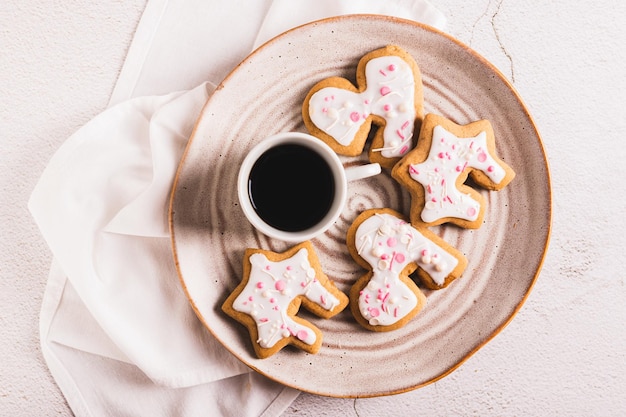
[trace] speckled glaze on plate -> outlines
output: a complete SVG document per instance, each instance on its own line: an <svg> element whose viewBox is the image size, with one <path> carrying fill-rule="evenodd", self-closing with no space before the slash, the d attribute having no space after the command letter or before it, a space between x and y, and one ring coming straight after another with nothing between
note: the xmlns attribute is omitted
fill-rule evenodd
<svg viewBox="0 0 626 417"><path fill-rule="evenodd" d="M284 384L308 392L337 397L362 397L386 395L416 389L449 374L498 333L519 310L536 280L545 255L551 227L551 195L549 173L543 146L532 119L517 93L499 72L482 57L445 34L412 22L387 17L358 15L328 19L296 28L268 42L245 59L220 85L203 110L179 168L172 193L170 221L174 254L181 282L196 313L207 328L234 355L256 371ZM320 319L301 311L300 315L318 326L324 334L323 346L315 356L288 347L268 359L256 359L246 329L221 312L220 306L241 279L243 251L249 246L283 252L289 246L256 233L246 220L238 205L236 183L238 168L250 148L265 137L282 131L305 131L301 116L302 99L317 81L332 76L342 76L354 82L356 65L361 55L388 44L397 44L411 53L422 71L426 112L441 114L461 124L484 118L491 120L496 134L496 151L518 174L512 183L500 192L482 191L487 203L484 225L476 231L444 225L432 229L467 256L469 263L464 275L442 291L425 291L428 305L409 323L397 331L377 333L360 328L347 309L331 320ZM348 203L338 222L324 235L312 241L326 273L345 293L364 271L350 257L345 246L345 234L353 219L364 209L388 207L408 214L409 195L386 173L350 184ZM343 158L345 165L363 163L363 158Z"/></svg>

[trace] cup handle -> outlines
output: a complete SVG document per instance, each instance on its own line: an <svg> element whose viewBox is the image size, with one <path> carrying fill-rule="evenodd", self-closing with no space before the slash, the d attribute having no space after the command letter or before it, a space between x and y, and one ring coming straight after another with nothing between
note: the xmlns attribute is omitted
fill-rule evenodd
<svg viewBox="0 0 626 417"><path fill-rule="evenodd" d="M363 165L357 166L353 166L345 168L346 178L348 182L365 178L373 176L381 173L381 166L377 163L370 164Z"/></svg>

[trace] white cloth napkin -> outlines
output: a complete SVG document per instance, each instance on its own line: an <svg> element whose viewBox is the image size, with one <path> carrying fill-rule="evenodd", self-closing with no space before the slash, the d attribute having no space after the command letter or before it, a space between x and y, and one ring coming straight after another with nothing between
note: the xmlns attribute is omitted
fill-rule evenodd
<svg viewBox="0 0 626 417"><path fill-rule="evenodd" d="M215 1L149 0L110 102L112 106L71 136L54 155L30 197L29 208L54 256L43 303L40 324L42 352L51 372L76 416L187 416L202 415L279 416L299 393L249 370L225 350L197 320L180 286L173 262L167 225L167 204L174 173L199 112L217 83L256 46L287 29L323 17L353 13L387 14L417 20L442 28L445 21L438 11L423 0L359 0L315 0Z"/></svg>

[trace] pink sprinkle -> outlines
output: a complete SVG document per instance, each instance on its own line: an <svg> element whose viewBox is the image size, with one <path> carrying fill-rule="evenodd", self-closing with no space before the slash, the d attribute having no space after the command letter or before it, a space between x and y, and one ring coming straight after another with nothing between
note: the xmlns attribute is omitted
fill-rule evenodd
<svg viewBox="0 0 626 417"><path fill-rule="evenodd" d="M380 315L380 311L376 308L370 308L369 311L372 317L378 317Z"/></svg>
<svg viewBox="0 0 626 417"><path fill-rule="evenodd" d="M445 155L443 152L440 152L438 155L439 158L442 159L446 156Z"/></svg>
<svg viewBox="0 0 626 417"><path fill-rule="evenodd" d="M403 154L407 152L408 150L408 146L405 145L405 147L404 145L400 151L401 154Z"/></svg>
<svg viewBox="0 0 626 417"><path fill-rule="evenodd" d="M249 301L253 301L253 296L249 296L248 299Z"/></svg>
<svg viewBox="0 0 626 417"><path fill-rule="evenodd" d="M398 129L397 131L396 129L396 133L401 139L405 139L405 137L402 132Z"/></svg>
<svg viewBox="0 0 626 417"><path fill-rule="evenodd" d="M267 318L261 318L259 321L263 323L267 322L270 320Z"/></svg>
<svg viewBox="0 0 626 417"><path fill-rule="evenodd" d="M406 121L401 127L402 130L406 129L409 125L410 124L409 121Z"/></svg>
<svg viewBox="0 0 626 417"><path fill-rule="evenodd" d="M444 177L441 181L441 185L444 186L445 184L445 179Z"/></svg>
<svg viewBox="0 0 626 417"><path fill-rule="evenodd" d="M388 291L383 298L382 300L383 304L389 296L390 294Z"/></svg>
<svg viewBox="0 0 626 417"><path fill-rule="evenodd" d="M360 115L358 112L353 112L350 114L350 118L353 122L357 122L359 121L361 116Z"/></svg>
<svg viewBox="0 0 626 417"><path fill-rule="evenodd" d="M461 172L463 168L460 166L456 166L456 169L455 167L456 172Z"/></svg>
<svg viewBox="0 0 626 417"><path fill-rule="evenodd" d="M397 253L395 257L396 262L401 263L403 263L405 260L406 259L404 254L400 253Z"/></svg>
<svg viewBox="0 0 626 417"><path fill-rule="evenodd" d="M488 172L493 172L495 169L495 167L493 166L489 166L487 169Z"/></svg>
<svg viewBox="0 0 626 417"><path fill-rule="evenodd" d="M270 300L270 304L271 302L272 304L276 302L276 299L275 298L271 298Z"/></svg>
<svg viewBox="0 0 626 417"><path fill-rule="evenodd" d="M287 271L291 271L293 269L292 266L287 266L286 269Z"/></svg>
<svg viewBox="0 0 626 417"><path fill-rule="evenodd" d="M380 94L383 96L385 96L391 93L391 89L387 86L383 86L380 90Z"/></svg>
<svg viewBox="0 0 626 417"><path fill-rule="evenodd" d="M433 193L431 185L430 184L427 186L427 190L429 194L432 194Z"/></svg>
<svg viewBox="0 0 626 417"><path fill-rule="evenodd" d="M379 73L383 75L383 76L387 76L385 72L381 69L380 71L379 69Z"/></svg>
<svg viewBox="0 0 626 417"><path fill-rule="evenodd" d="M388 247L392 247L396 246L397 242L397 239L393 237L391 237L387 239L387 243L386 241Z"/></svg>
<svg viewBox="0 0 626 417"><path fill-rule="evenodd" d="M364 100L364 104L369 105L370 104L370 100L369 99L365 99L367 100Z"/></svg>
<svg viewBox="0 0 626 417"><path fill-rule="evenodd" d="M481 162L481 163L486 161L487 159L487 155L483 152L481 152L478 156L478 161Z"/></svg>
<svg viewBox="0 0 626 417"><path fill-rule="evenodd" d="M286 285L286 283L284 281L280 280L275 283L275 289L279 291L283 291L285 289Z"/></svg>
<svg viewBox="0 0 626 417"><path fill-rule="evenodd" d="M271 268L268 264L265 268L265 270L269 271Z"/></svg>
<svg viewBox="0 0 626 417"><path fill-rule="evenodd" d="M260 281L256 284L256 286L258 289L262 289L264 287L264 283Z"/></svg>
<svg viewBox="0 0 626 417"><path fill-rule="evenodd" d="M427 256L429 253L430 252L426 249L424 249L423 251L422 249L421 255L423 256Z"/></svg>
<svg viewBox="0 0 626 417"><path fill-rule="evenodd" d="M469 209L468 207L467 214L468 216L473 217L476 215L476 209L472 207L470 207Z"/></svg>
<svg viewBox="0 0 626 417"><path fill-rule="evenodd" d="M297 332L297 337L298 339L303 341L308 338L308 332L304 330L301 330Z"/></svg>
<svg viewBox="0 0 626 417"><path fill-rule="evenodd" d="M380 258L383 260L387 260L388 259L388 255L386 254L382 254Z"/></svg>
<svg viewBox="0 0 626 417"><path fill-rule="evenodd" d="M445 200L447 200L450 204L454 204L454 203L448 194L445 198Z"/></svg>
<svg viewBox="0 0 626 417"><path fill-rule="evenodd" d="M324 107L323 109L322 107L322 113L327 113L328 112L328 108Z"/></svg>
<svg viewBox="0 0 626 417"><path fill-rule="evenodd" d="M456 145L454 143L452 146L452 150L455 150L456 149Z"/></svg>
<svg viewBox="0 0 626 417"><path fill-rule="evenodd" d="M391 106L389 104L385 104L387 105L384 105L383 109L386 111L387 111L391 110Z"/></svg>
<svg viewBox="0 0 626 417"><path fill-rule="evenodd" d="M419 175L419 173L411 164L409 167L409 172L412 174Z"/></svg>
<svg viewBox="0 0 626 417"><path fill-rule="evenodd" d="M432 199L431 197L431 201L434 203L438 202L437 201L437 199L433 197Z"/></svg>
<svg viewBox="0 0 626 417"><path fill-rule="evenodd" d="M320 295L320 301L322 305L325 305L326 303L326 299L325 299L324 295Z"/></svg>
<svg viewBox="0 0 626 417"><path fill-rule="evenodd" d="M278 311L280 308L278 306L274 306L273 309L274 311Z"/></svg>
<svg viewBox="0 0 626 417"><path fill-rule="evenodd" d="M394 317L397 317L398 315L398 307L395 307L394 310Z"/></svg>
<svg viewBox="0 0 626 417"><path fill-rule="evenodd" d="M390 64L388 67L388 70L391 71L395 71L396 68L394 64Z"/></svg>
<svg viewBox="0 0 626 417"><path fill-rule="evenodd" d="M435 167L434 170L437 174L440 170L438 167Z"/></svg>

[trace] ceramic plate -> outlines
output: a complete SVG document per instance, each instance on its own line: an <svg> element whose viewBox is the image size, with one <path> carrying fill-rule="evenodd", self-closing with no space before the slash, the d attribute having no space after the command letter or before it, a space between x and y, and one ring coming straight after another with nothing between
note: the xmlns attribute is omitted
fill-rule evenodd
<svg viewBox="0 0 626 417"><path fill-rule="evenodd" d="M546 156L535 125L517 93L493 66L466 46L440 32L413 22L378 16L348 16L311 23L283 34L257 49L227 77L205 105L182 161L173 188L170 216L173 247L181 282L195 311L206 327L230 352L254 370L284 384L308 392L337 397L365 397L398 393L421 387L450 373L494 336L510 321L523 303L535 281L544 258L551 224L551 193ZM422 70L426 111L446 116L460 124L485 118L493 122L498 153L518 174L511 184L499 192L482 191L487 203L484 225L478 230L464 230L448 225L431 229L465 254L470 262L463 276L441 291L425 291L428 305L407 326L392 332L377 333L362 329L347 310L330 320L319 319L301 310L300 315L320 328L324 335L323 346L315 356L290 347L265 360L255 358L246 328L221 312L220 306L241 279L244 248L252 247L283 251L289 246L254 232L239 207L236 188L237 170L249 149L265 137L282 131L305 131L301 116L302 99L317 81L332 76L342 76L354 82L356 65L361 55L388 44L397 44L410 52ZM345 234L353 219L365 209L387 207L407 213L409 195L386 173L350 184L350 197L341 218L327 233L313 242L326 273L345 293L359 276L365 273L349 256L345 246ZM343 158L346 165L363 163L363 158Z"/></svg>

